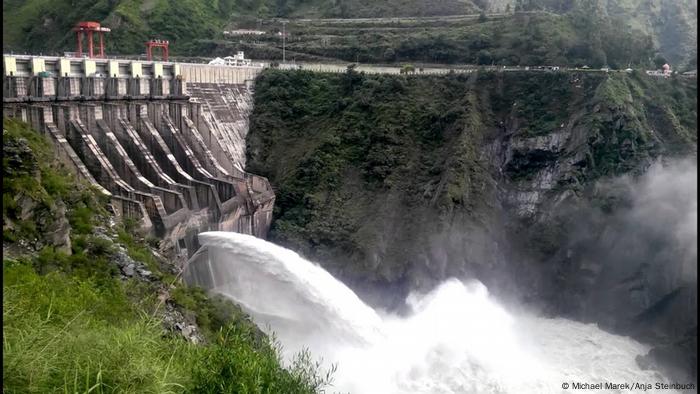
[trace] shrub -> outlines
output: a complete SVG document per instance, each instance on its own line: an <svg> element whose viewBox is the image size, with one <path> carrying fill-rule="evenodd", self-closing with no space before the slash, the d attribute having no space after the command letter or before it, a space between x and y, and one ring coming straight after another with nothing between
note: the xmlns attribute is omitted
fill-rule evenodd
<svg viewBox="0 0 700 394"><path fill-rule="evenodd" d="M280 347L262 338L252 325L235 323L230 320L221 327L212 344L197 346L171 336L163 336L161 322L140 310L130 301L125 287L115 280L109 287L91 278L80 278L58 271L39 275L27 260L4 260L3 265L3 390L8 393L83 392L112 393L181 393L186 392L209 393L315 393L330 382L333 369L322 374L318 363L312 363L308 351L298 355L289 370L284 368L280 356ZM200 297L193 305L207 305L206 298L200 290L193 290Z"/></svg>
<svg viewBox="0 0 700 394"><path fill-rule="evenodd" d="M34 272L28 265L5 260L3 274L3 322L4 326L3 367L4 392L28 392L41 393L62 391L79 392L130 392L157 393L172 392L186 382L187 376L184 362L190 355L189 345L173 339L162 338L162 331L158 322L147 317L134 314L124 293L117 287L107 290L88 280L79 280L60 273L53 273L43 276Z"/></svg>
<svg viewBox="0 0 700 394"><path fill-rule="evenodd" d="M296 356L290 370L283 369L280 355L281 347L273 340L259 348L253 347L255 333L243 326L232 325L220 330L215 346L207 348L201 363L196 366L193 375L193 391L200 393L274 393L297 394L316 393L332 382L331 376L335 367L324 373L321 372L319 363L313 363L307 351L303 352Z"/></svg>

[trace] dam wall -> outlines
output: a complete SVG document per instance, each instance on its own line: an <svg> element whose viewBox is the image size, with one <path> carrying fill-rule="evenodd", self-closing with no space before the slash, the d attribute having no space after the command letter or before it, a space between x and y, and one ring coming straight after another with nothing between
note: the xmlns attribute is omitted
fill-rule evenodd
<svg viewBox="0 0 700 394"><path fill-rule="evenodd" d="M202 107L199 122L205 124L203 137L206 142L213 147L210 151L215 158L225 165L228 171L237 172L242 172L245 167L246 149L246 138L249 128L249 117L253 108L253 93L252 84L189 83L188 83L187 90L192 102L199 103Z"/></svg>
<svg viewBox="0 0 700 394"><path fill-rule="evenodd" d="M133 219L141 223L141 227L157 236L171 239L178 249L196 250L196 233L213 230L241 232L265 238L268 230L275 198L269 183L265 178L243 172L230 172L231 163L221 164L225 157L218 158L209 150L209 145L200 132L200 128L210 134L205 123L193 121L190 117L201 120L201 107L198 103L163 101L4 103L3 115L22 119L47 136L57 149L59 160L77 177L95 185L102 194L109 197L112 210L119 216Z"/></svg>
<svg viewBox="0 0 700 394"><path fill-rule="evenodd" d="M270 225L275 196L267 179L245 172L245 140L252 103L253 81L262 67L218 67L205 65L104 59L89 59L4 55L3 115L22 119L47 136L56 147L59 159L77 177L96 186L110 201L110 208L116 215L136 220L144 230L171 241L179 251L193 252L198 248L196 234L210 230L231 231L265 237Z"/></svg>
<svg viewBox="0 0 700 394"><path fill-rule="evenodd" d="M196 125L215 160L229 172L242 176L245 165L245 140L248 130L248 119L252 110L254 81L258 74L263 70L264 64L238 67L188 63L154 62L119 59L99 59L4 55L3 64L4 76L3 103L71 101L167 100L188 100L201 104L202 111L185 115Z"/></svg>

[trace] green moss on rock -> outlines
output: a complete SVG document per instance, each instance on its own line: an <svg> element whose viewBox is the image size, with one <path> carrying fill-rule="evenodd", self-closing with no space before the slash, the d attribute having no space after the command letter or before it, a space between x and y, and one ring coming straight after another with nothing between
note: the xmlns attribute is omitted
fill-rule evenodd
<svg viewBox="0 0 700 394"><path fill-rule="evenodd" d="M526 234L530 222L517 219L518 204L509 196L532 187L544 206L567 192L575 196L598 179L638 170L658 155L682 155L696 151L697 137L688 130L696 130L695 87L689 81L649 79L646 75L554 72L482 72L469 75L421 76L364 75L351 70L341 75L267 70L258 78L248 143L248 171L267 176L278 194L269 238L319 261L356 288L371 283L381 286L416 283L475 270L499 252L491 245L498 237L495 222L508 215L515 222L508 227L516 234ZM540 191L534 183L542 173L566 164L566 172L556 172L549 188ZM552 255L560 227L553 226L540 243L543 255ZM484 243L477 247L469 242Z"/></svg>

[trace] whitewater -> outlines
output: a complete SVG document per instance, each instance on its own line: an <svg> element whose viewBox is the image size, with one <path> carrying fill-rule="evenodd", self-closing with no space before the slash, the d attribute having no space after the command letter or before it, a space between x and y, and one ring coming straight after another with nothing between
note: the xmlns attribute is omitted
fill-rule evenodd
<svg viewBox="0 0 700 394"><path fill-rule="evenodd" d="M546 393L594 392L571 388L574 383L654 384L669 381L657 371L639 369L634 357L646 354L650 347L631 339L602 331L595 324L585 324L561 318L546 318L523 312L510 311L493 299L484 285L476 281L464 282L454 279L448 280L427 294L411 294L406 301L412 311L406 317L381 313L364 304L355 293L318 265L306 260L294 252L252 236L226 232L207 232L199 235L201 247L189 261L184 275L186 282L225 296L242 306L263 330L274 333L282 344L286 359L306 347L316 357L321 357L325 365L337 364L333 385L328 391L359 394ZM631 392L627 390L597 390L596 392ZM663 393L677 393L671 389Z"/></svg>

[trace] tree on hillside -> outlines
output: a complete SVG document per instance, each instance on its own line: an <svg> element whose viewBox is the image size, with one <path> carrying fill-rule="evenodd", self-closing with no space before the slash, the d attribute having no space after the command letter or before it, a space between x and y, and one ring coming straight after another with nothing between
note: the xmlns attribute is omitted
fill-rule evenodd
<svg viewBox="0 0 700 394"><path fill-rule="evenodd" d="M485 50L480 50L477 54L477 64L482 65L486 65L491 64L493 59L492 55L489 51L484 49Z"/></svg>
<svg viewBox="0 0 700 394"><path fill-rule="evenodd" d="M657 54L655 58L654 59L654 65L655 65L657 69L661 69L664 64L668 63L667 59L663 56L661 54Z"/></svg>
<svg viewBox="0 0 700 394"><path fill-rule="evenodd" d="M690 59L686 67L688 71L693 70L697 68L697 55L696 50L694 50L693 55L690 56Z"/></svg>
<svg viewBox="0 0 700 394"><path fill-rule="evenodd" d="M290 10L287 0L276 0L275 5L275 15L278 17L282 17L287 16Z"/></svg>
<svg viewBox="0 0 700 394"><path fill-rule="evenodd" d="M349 17L350 12L350 6L347 1L343 0L333 0L332 4L331 15L335 17L344 18Z"/></svg>
<svg viewBox="0 0 700 394"><path fill-rule="evenodd" d="M257 10L256 15L257 18L269 18L270 14L270 12L269 8L265 3L261 3Z"/></svg>
<svg viewBox="0 0 700 394"><path fill-rule="evenodd" d="M219 0L218 4L219 10L222 14L223 15L230 15L234 9L235 5L235 1L233 0Z"/></svg>

